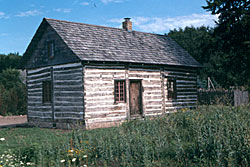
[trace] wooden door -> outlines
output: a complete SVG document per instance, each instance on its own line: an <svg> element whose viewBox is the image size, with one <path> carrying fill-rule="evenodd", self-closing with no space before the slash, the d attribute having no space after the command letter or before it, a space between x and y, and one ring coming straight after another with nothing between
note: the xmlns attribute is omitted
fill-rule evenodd
<svg viewBox="0 0 250 167"><path fill-rule="evenodd" d="M130 81L130 87L129 91L130 97L130 115L132 116L134 116L138 115L138 116L142 114L142 96L141 85L141 81L139 80L135 80L133 81L134 80Z"/></svg>

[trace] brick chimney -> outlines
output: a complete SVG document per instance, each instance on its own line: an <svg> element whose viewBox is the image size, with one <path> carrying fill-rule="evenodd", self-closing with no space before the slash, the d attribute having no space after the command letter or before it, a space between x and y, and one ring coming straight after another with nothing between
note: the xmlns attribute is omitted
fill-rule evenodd
<svg viewBox="0 0 250 167"><path fill-rule="evenodd" d="M131 23L130 18L124 18L125 20L123 23L122 21L123 29L127 31L132 31L132 21Z"/></svg>

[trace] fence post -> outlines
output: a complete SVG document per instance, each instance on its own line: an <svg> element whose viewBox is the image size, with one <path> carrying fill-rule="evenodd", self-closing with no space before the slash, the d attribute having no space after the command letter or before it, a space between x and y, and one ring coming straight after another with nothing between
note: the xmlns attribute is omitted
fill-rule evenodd
<svg viewBox="0 0 250 167"><path fill-rule="evenodd" d="M234 90L234 106L247 105L249 100L248 91L246 91Z"/></svg>

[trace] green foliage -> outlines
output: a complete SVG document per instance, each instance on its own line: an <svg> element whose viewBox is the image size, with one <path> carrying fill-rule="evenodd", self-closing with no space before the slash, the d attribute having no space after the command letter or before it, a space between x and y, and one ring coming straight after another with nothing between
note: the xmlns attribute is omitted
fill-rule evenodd
<svg viewBox="0 0 250 167"><path fill-rule="evenodd" d="M186 110L150 120L138 120L127 122L118 127L85 131L80 129L76 129L71 132L67 131L63 133L59 130L51 130L35 128L25 129L8 129L0 131L0 137L6 137L6 141L0 142L0 147L4 150L10 149L15 150L15 154L20 155L26 154L33 158L28 159L38 166L80 166L80 163L90 166L249 166L250 162L249 121L249 107L233 108L235 107L217 107L205 106L192 111ZM24 148L16 147L16 140Z"/></svg>
<svg viewBox="0 0 250 167"><path fill-rule="evenodd" d="M241 86L249 84L250 72L249 65L250 67L250 33L249 29L250 25L250 2L247 0L207 0L207 6L202 7L206 10L209 11L213 14L217 14L219 19L215 28L214 29L214 35L218 38L217 43L219 51L220 49L224 53L223 58L224 60L222 64L225 70L225 75L224 79L226 79L223 84L226 85L231 85L236 84Z"/></svg>
<svg viewBox="0 0 250 167"><path fill-rule="evenodd" d="M243 0L236 0L232 1L224 0L207 0L207 6L202 7L213 14L217 14L219 16L219 20L214 28L202 27L197 28L191 27L186 27L185 29L173 30L167 34L185 49L199 62L205 67L198 71L202 83L209 75L215 83L216 81L219 85L225 88L232 86L247 86L250 82L250 69L248 68L250 65L250 33L249 29L250 25L250 2Z"/></svg>
<svg viewBox="0 0 250 167"><path fill-rule="evenodd" d="M2 71L2 73L0 73L0 115L16 115L25 114L26 112L26 90L25 86L20 79L19 74L20 76L19 71L12 69L7 69Z"/></svg>
<svg viewBox="0 0 250 167"><path fill-rule="evenodd" d="M0 54L0 73L4 70L8 68L18 68L20 64L21 59L21 55L20 57L19 53L10 53L7 55Z"/></svg>

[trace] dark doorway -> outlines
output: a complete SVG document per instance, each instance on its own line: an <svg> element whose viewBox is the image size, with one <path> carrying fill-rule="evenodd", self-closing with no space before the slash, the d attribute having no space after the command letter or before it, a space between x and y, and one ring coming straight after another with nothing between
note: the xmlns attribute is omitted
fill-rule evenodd
<svg viewBox="0 0 250 167"><path fill-rule="evenodd" d="M141 80L130 80L130 87L129 89L130 93L129 91L130 97L130 116L141 116L142 114L142 97L141 84Z"/></svg>

